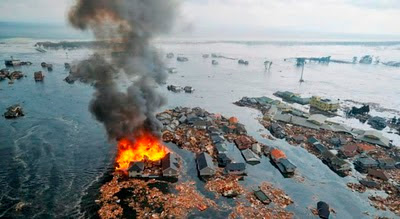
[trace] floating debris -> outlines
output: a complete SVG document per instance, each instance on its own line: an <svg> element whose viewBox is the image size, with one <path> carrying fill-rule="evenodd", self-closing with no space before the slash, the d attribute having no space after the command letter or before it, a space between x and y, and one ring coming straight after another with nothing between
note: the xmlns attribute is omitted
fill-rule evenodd
<svg viewBox="0 0 400 219"><path fill-rule="evenodd" d="M4 113L4 117L7 119L12 119L24 116L24 114L21 106L19 105L14 105L9 107L8 107L6 112Z"/></svg>

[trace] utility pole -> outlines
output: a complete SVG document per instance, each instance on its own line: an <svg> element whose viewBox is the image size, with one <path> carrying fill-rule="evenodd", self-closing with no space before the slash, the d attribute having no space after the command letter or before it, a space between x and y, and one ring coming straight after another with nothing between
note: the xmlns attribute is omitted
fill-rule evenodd
<svg viewBox="0 0 400 219"><path fill-rule="evenodd" d="M305 65L304 67L305 63L303 63L302 66L301 78L299 82L301 83L304 82L303 76L304 72Z"/></svg>
<svg viewBox="0 0 400 219"><path fill-rule="evenodd" d="M305 58L298 58L296 59L297 63L297 64L295 65L300 66L302 67L301 78L299 81L300 83L304 82L303 76L304 72L305 64Z"/></svg>

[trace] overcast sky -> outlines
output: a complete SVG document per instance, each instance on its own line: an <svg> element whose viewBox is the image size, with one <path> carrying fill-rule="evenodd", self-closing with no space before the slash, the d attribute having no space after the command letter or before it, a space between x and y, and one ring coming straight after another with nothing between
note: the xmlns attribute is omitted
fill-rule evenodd
<svg viewBox="0 0 400 219"><path fill-rule="evenodd" d="M318 34L323 36L332 34L363 35L389 35L400 36L400 0L186 0L183 4L178 26L179 31L195 36L223 36L227 35L248 36L272 36L281 34L304 35ZM74 0L0 0L0 21L46 22L59 23L66 22L66 13Z"/></svg>

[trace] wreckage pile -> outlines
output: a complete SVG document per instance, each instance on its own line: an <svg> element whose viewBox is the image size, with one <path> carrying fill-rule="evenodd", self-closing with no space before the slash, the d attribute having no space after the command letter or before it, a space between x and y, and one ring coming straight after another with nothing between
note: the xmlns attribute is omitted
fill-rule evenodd
<svg viewBox="0 0 400 219"><path fill-rule="evenodd" d="M195 209L203 211L210 207L216 208L217 206L215 202L199 194L196 190L193 182L189 182L179 183L175 185L167 182L152 180L147 181L135 179L127 179L122 176L115 173L112 180L101 187L101 194L100 199L96 201L101 207L98 213L101 218L120 218L124 216L140 218L185 218L190 211ZM157 185L165 185L167 192L158 188ZM134 213L136 215L130 215L126 212Z"/></svg>
<svg viewBox="0 0 400 219"><path fill-rule="evenodd" d="M205 188L210 191L215 192L218 194L220 194L225 197L235 197L241 194L243 194L244 190L242 186L241 186L239 182L240 176L230 175L219 175L218 177L214 177L213 180L210 180L206 182Z"/></svg>
<svg viewBox="0 0 400 219"><path fill-rule="evenodd" d="M276 218L280 219L293 218L294 214L284 209L289 205L293 204L292 199L288 196L281 190L274 187L268 182L263 182L260 186L260 190L264 195L268 199L272 202L268 205L259 200L259 199L254 192L246 192L246 200L248 204L245 202L241 202L237 201L234 211L230 214L229 218Z"/></svg>
<svg viewBox="0 0 400 219"><path fill-rule="evenodd" d="M273 103L270 100L261 98L244 98L235 104L242 106L247 106L261 110L265 116L259 121L263 126L270 130L271 134L277 138L281 138L286 139L291 145L300 145L323 161L327 165L335 172L342 176L350 175L352 167L349 162L353 162L356 170L367 175L364 179L360 180L360 184L350 183L346 185L354 191L364 192L368 189L375 189L384 191L388 194L387 198L371 196L370 198L374 206L379 206L380 209L388 209L399 215L398 205L400 198L400 191L399 187L400 183L400 168L399 162L400 160L400 148L387 146L389 147L375 145L365 141L350 133L351 130L336 131L325 128L318 129L294 124L290 122L278 121L270 114ZM367 112L369 107L351 109L353 114L363 114Z"/></svg>
<svg viewBox="0 0 400 219"><path fill-rule="evenodd" d="M246 136L246 138L251 139L251 137L246 135L246 131L243 124L237 123L237 119L229 119L217 114L212 114L198 107L192 109L190 108L181 108L179 107L172 110L168 110L157 115L158 120L164 125L162 137L164 142L172 142L184 149L197 153L206 152L211 155L216 155L216 151L214 151L214 145L219 139L231 141L237 139L241 136ZM251 143L245 147L251 147ZM214 137L214 143L211 136L215 136ZM253 139L252 142L256 143Z"/></svg>
<svg viewBox="0 0 400 219"><path fill-rule="evenodd" d="M7 119L12 119L24 116L24 114L21 106L19 105L14 105L9 107L8 107L6 112L4 113L4 117Z"/></svg>
<svg viewBox="0 0 400 219"><path fill-rule="evenodd" d="M24 74L20 71L15 71L11 73L10 73L8 69L1 69L0 72L0 81L1 81L7 78L8 79L11 81L16 80L18 80L24 77Z"/></svg>

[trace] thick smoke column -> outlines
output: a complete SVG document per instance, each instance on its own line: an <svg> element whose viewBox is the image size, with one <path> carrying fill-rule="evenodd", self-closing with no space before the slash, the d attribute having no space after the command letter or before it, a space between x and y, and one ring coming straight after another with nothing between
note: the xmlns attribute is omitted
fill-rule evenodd
<svg viewBox="0 0 400 219"><path fill-rule="evenodd" d="M151 46L150 41L154 36L168 32L172 26L178 7L178 0L77 0L76 4L69 13L69 21L76 28L83 30L91 30L97 39L110 43L110 49L96 52L93 56L81 62L72 68L70 76L83 82L93 84L96 90L94 97L90 104L90 110L97 120L105 124L110 139L117 139L130 136L141 131L149 131L156 135L160 132L160 125L155 116L156 111L165 103L164 98L155 90L155 86L165 83L167 75L155 49ZM118 78L127 78L133 83L125 92L119 90L118 83Z"/></svg>

